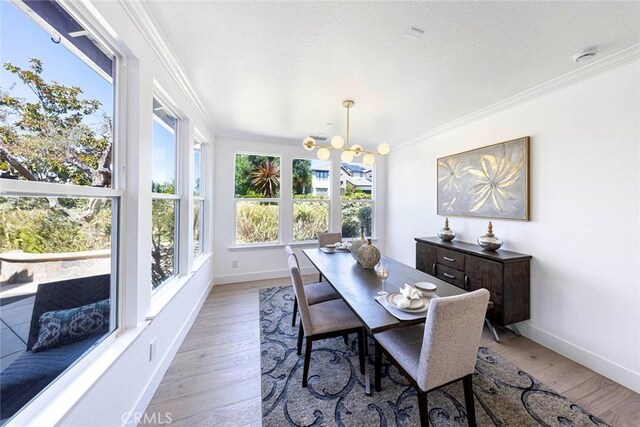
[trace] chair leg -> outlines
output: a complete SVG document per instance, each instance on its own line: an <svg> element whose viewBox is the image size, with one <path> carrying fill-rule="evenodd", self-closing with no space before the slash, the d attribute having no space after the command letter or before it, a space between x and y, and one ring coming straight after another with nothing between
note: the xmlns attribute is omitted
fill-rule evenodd
<svg viewBox="0 0 640 427"><path fill-rule="evenodd" d="M428 405L427 392L418 389L419 410L420 416L420 423L421 427L428 427L429 425Z"/></svg>
<svg viewBox="0 0 640 427"><path fill-rule="evenodd" d="M300 322L299 331L298 329L297 349L297 354L298 356L302 354L302 343L304 335L304 332L302 322Z"/></svg>
<svg viewBox="0 0 640 427"><path fill-rule="evenodd" d="M380 345L376 340L375 345L375 391L380 393L381 389L381 385L382 365L382 350Z"/></svg>
<svg viewBox="0 0 640 427"><path fill-rule="evenodd" d="M308 338L307 336L306 343L305 354L304 359L303 376L302 383L302 387L305 388L307 387L307 383L309 367L311 355L312 345L312 341L309 336Z"/></svg>
<svg viewBox="0 0 640 427"><path fill-rule="evenodd" d="M463 377L463 383L465 400L468 423L469 427L476 427L476 422L475 409L473 392L472 383L473 373Z"/></svg>
<svg viewBox="0 0 640 427"><path fill-rule="evenodd" d="M343 334L343 338L345 345L348 345L349 341L348 340L348 334Z"/></svg>
<svg viewBox="0 0 640 427"><path fill-rule="evenodd" d="M366 330L364 332L364 342L365 352L365 356L367 356L369 355L368 342L368 334Z"/></svg>
<svg viewBox="0 0 640 427"><path fill-rule="evenodd" d="M294 327L296 322L296 317L298 309L297 297L295 295L294 297L294 302L292 318L292 327Z"/></svg>
<svg viewBox="0 0 640 427"><path fill-rule="evenodd" d="M358 343L359 347L358 351L359 355L360 371L363 376L365 373L365 358L364 337L365 333L363 328L362 328L358 330Z"/></svg>

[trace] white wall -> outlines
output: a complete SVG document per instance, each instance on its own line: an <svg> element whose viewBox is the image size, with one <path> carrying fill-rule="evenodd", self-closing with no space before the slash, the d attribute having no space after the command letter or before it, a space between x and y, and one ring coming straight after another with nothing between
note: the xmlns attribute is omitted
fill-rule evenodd
<svg viewBox="0 0 640 427"><path fill-rule="evenodd" d="M531 220L527 222L494 220L494 232L505 241L503 248L532 255L531 286L531 320L517 325L526 336L640 392L640 64L636 61L574 85L425 139L392 153L388 165L388 221L387 248L390 255L411 265L415 265L415 236L434 236L443 225L444 218L436 215L436 158L527 135L531 136L530 189ZM459 241L473 242L486 231L487 220L458 217L449 219Z"/></svg>
<svg viewBox="0 0 640 427"><path fill-rule="evenodd" d="M243 140L217 137L214 146L215 160L214 193L215 239L214 244L215 262L214 266L216 274L215 284L220 284L289 276L284 251L284 243L259 247L235 247L235 213L234 190L235 155L239 153L256 153L281 156L281 191L282 195L291 194L291 163L293 158L315 158L315 152L310 152L304 149L301 142L282 141L268 142ZM385 218L386 192L385 157L376 158L374 178L374 204L374 221L375 237L385 236ZM291 198L282 197L281 242L290 243L292 239L291 222ZM331 232L340 232L341 228L339 203L332 203L330 226ZM334 154L332 158L332 183L331 194L339 194L339 181L334 179L339 173L340 164L339 157ZM299 258L305 274L316 271L302 254ZM314 247L315 243L310 244L293 244L298 255L303 248ZM238 260L238 268L232 268L233 260ZM381 239L375 244L382 248L384 243Z"/></svg>

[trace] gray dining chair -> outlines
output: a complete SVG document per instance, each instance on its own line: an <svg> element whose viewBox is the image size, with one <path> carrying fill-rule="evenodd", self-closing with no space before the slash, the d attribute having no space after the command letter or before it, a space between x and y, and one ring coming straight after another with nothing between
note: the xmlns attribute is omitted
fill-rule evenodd
<svg viewBox="0 0 640 427"><path fill-rule="evenodd" d="M340 243L342 240L342 233L317 233L318 243L318 248L326 247L326 245L331 244ZM319 281L322 281L323 279L322 273L319 273Z"/></svg>
<svg viewBox="0 0 640 427"><path fill-rule="evenodd" d="M425 324L394 329L374 335L376 341L375 352L375 391L381 391L382 357L383 352L417 390L421 426L425 427L429 425L427 392L462 379L466 406L468 425L476 426L472 381L482 330L490 295L489 291L484 288L461 295L431 299Z"/></svg>
<svg viewBox="0 0 640 427"><path fill-rule="evenodd" d="M365 331L362 324L343 300L339 299L327 301L311 305L307 302L307 287L303 283L296 257L290 254L288 261L292 283L299 305L301 320L298 335L298 354L300 356L303 336L305 340L305 347L302 386L306 388L307 384L313 341L356 333L358 337L358 347L360 370L364 376L365 370L365 358L364 339Z"/></svg>
<svg viewBox="0 0 640 427"><path fill-rule="evenodd" d="M308 304L311 305L330 300L342 298L340 296L329 283L320 281L321 282L317 282L306 284L305 286ZM300 269L297 256L289 245L285 245L285 250L287 257L293 256L295 260L299 271ZM296 296L294 294L294 304L292 318L292 326L295 326L296 320L296 316L298 312L298 301Z"/></svg>

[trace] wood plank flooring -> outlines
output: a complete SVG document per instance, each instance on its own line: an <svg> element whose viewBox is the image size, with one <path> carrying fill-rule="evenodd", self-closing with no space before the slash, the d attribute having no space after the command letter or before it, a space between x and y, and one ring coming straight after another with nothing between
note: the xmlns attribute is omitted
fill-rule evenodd
<svg viewBox="0 0 640 427"><path fill-rule="evenodd" d="M214 287L163 379L147 409L147 414L171 412L172 426L261 426L260 354L258 289L287 283L286 278L265 281L249 282ZM525 338L508 333L501 335L503 343L496 343L485 327L481 343L614 426L627 427L640 427L640 395L560 355ZM317 281L317 275L305 276L306 281Z"/></svg>

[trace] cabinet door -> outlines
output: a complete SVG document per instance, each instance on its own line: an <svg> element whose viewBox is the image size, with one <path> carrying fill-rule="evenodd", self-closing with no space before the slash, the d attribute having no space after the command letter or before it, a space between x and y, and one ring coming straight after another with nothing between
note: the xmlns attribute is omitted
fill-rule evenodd
<svg viewBox="0 0 640 427"><path fill-rule="evenodd" d="M485 288L491 292L491 301L495 304L502 305L503 291L503 267L500 263L480 258L466 255L465 259L466 289L470 291L476 290L481 288Z"/></svg>
<svg viewBox="0 0 640 427"><path fill-rule="evenodd" d="M435 276L434 267L436 263L437 253L436 247L426 244L417 241L416 246L416 269L424 272L431 275Z"/></svg>

